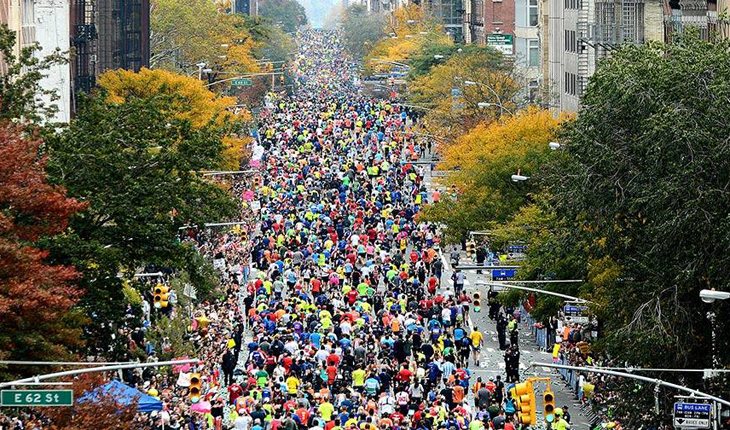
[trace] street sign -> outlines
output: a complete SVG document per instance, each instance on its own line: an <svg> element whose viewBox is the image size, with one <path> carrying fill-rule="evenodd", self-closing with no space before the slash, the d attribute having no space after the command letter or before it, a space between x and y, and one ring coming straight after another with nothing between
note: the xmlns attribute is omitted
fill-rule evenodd
<svg viewBox="0 0 730 430"><path fill-rule="evenodd" d="M501 270L492 270L492 279L496 281L501 280L507 280L512 279L514 278L516 274L516 270L514 269L503 269Z"/></svg>
<svg viewBox="0 0 730 430"><path fill-rule="evenodd" d="M506 55L513 55L513 50L514 44L513 35L507 34L495 33L486 35L486 44L491 47L501 52Z"/></svg>
<svg viewBox="0 0 730 430"><path fill-rule="evenodd" d="M230 84L233 86L252 86L252 80L248 78L241 78L237 79L233 79Z"/></svg>
<svg viewBox="0 0 730 430"><path fill-rule="evenodd" d="M41 406L45 407L56 406L73 406L73 390L2 390L0 393L0 405L6 407Z"/></svg>
<svg viewBox="0 0 730 430"><path fill-rule="evenodd" d="M674 428L680 428L709 429L711 425L711 421L713 406L712 404L704 403L692 403L678 402L674 404Z"/></svg>

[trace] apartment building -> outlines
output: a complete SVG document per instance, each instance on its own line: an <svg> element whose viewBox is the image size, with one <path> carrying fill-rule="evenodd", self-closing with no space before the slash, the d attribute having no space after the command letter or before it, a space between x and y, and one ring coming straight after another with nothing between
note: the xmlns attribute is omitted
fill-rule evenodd
<svg viewBox="0 0 730 430"><path fill-rule="evenodd" d="M71 40L74 51L71 63L71 71L74 97L79 92L89 92L96 84L96 77L107 70L124 69L136 71L149 66L150 50L150 0L71 0Z"/></svg>
<svg viewBox="0 0 730 430"><path fill-rule="evenodd" d="M585 91L589 80L599 63L621 44L641 44L652 40L661 41L666 40L665 17L666 2L662 0L546 0L541 3L547 8L547 16L543 15L543 22L547 21L547 26L540 29L544 49L542 65L547 65L547 69L542 69L542 76L546 81L544 86L543 99L548 106L556 112L577 112L580 107L580 98Z"/></svg>
<svg viewBox="0 0 730 430"><path fill-rule="evenodd" d="M58 50L64 53L68 53L70 48L69 41L69 7L68 0L0 0L0 21L16 32L17 36L15 50L16 57L22 48L38 43L42 49L35 53L40 59ZM68 63L51 66L41 81L42 88L54 89L59 99L52 102L58 107L56 116L47 120L57 122L68 122L71 116L70 81L70 73ZM46 104L52 103L48 96L44 96ZM1 72L5 72L5 67L3 63Z"/></svg>

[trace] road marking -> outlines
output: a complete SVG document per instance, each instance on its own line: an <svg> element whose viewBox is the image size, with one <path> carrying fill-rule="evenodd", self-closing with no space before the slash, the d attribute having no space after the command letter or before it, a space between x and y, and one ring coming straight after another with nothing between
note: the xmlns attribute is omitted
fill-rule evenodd
<svg viewBox="0 0 730 430"><path fill-rule="evenodd" d="M445 270L451 271L452 269L449 263L439 246L439 255Z"/></svg>

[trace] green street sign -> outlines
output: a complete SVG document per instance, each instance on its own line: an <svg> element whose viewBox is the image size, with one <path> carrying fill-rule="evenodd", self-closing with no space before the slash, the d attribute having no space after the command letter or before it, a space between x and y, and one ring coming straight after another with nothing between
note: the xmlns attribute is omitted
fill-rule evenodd
<svg viewBox="0 0 730 430"><path fill-rule="evenodd" d="M9 407L41 406L45 407L56 406L73 406L73 390L2 390L0 393L0 406Z"/></svg>
<svg viewBox="0 0 730 430"><path fill-rule="evenodd" d="M252 80L248 78L241 78L237 79L233 79L230 84L233 86L252 86Z"/></svg>

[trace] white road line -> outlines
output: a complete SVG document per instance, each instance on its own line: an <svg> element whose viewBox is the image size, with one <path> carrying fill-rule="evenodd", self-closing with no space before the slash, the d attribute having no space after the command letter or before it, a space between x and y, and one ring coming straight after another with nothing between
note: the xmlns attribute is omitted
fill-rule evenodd
<svg viewBox="0 0 730 430"><path fill-rule="evenodd" d="M439 255L443 265L445 271L446 270L451 271L452 269L449 263L441 249L439 247Z"/></svg>

